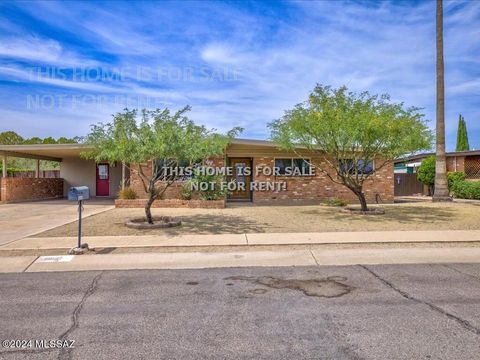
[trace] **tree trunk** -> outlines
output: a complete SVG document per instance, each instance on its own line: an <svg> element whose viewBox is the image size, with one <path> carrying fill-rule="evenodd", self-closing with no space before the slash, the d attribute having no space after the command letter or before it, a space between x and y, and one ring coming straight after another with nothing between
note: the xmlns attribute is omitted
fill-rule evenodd
<svg viewBox="0 0 480 360"><path fill-rule="evenodd" d="M356 194L359 200L361 206L361 210L364 211L368 211L368 208L364 193L361 191L357 193Z"/></svg>
<svg viewBox="0 0 480 360"><path fill-rule="evenodd" d="M147 221L149 224L153 224L153 220L151 212L151 207L157 196L156 193L152 192L150 192L150 196L145 206L145 212Z"/></svg>
<svg viewBox="0 0 480 360"><path fill-rule="evenodd" d="M433 199L433 201L450 201L447 178L446 165L445 142L445 123L444 102L445 98L444 83L444 65L443 42L443 0L437 0L436 13L436 83L437 91L436 98L436 162L435 185Z"/></svg>

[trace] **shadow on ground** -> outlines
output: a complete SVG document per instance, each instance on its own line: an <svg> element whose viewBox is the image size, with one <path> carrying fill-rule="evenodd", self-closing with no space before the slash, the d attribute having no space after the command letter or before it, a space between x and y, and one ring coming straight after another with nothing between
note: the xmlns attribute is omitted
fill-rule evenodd
<svg viewBox="0 0 480 360"><path fill-rule="evenodd" d="M164 229L130 229L125 226L126 216L119 215L107 212L106 213L86 218L82 222L82 236L97 236L102 235L117 236L140 235L169 235L173 236L183 234L216 234L229 233L236 234L265 232L268 228L269 224L240 216L230 215L208 214L195 214L181 215L182 226ZM40 237L49 236L53 237L70 236L77 236L78 221L34 235Z"/></svg>
<svg viewBox="0 0 480 360"><path fill-rule="evenodd" d="M332 220L342 222L361 222L372 223L390 221L398 223L417 223L434 221L437 222L446 222L451 221L452 217L455 216L455 212L453 208L437 208L409 207L405 206L403 207L385 207L385 214L381 215L364 215L343 213L339 207L337 211L319 209L303 211L302 214L309 215L318 215L327 220Z"/></svg>
<svg viewBox="0 0 480 360"><path fill-rule="evenodd" d="M232 233L236 234L256 232L256 233L265 232L265 230L268 226L268 224L238 216L231 215L227 216L223 216L206 214L199 214L197 215L193 215L181 216L182 220L182 226L177 228L172 228L166 229L166 233L174 235L185 233L187 232L205 234L211 234Z"/></svg>

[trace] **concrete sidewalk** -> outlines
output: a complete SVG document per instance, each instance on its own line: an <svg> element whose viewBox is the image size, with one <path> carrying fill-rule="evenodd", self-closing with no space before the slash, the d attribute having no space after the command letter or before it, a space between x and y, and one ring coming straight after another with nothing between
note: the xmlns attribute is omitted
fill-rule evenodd
<svg viewBox="0 0 480 360"><path fill-rule="evenodd" d="M107 236L83 237L82 242L88 243L91 248L104 249L114 249L118 248L131 249L154 248L160 251L169 248L176 249L194 247L214 247L219 246L228 247L249 246L308 245L337 244L384 244L407 243L447 243L470 242L480 242L480 230L454 230L450 231L397 231L375 232L338 232L316 233L266 233L199 235L157 236ZM38 251L42 253L46 251L63 251L74 247L77 241L76 237L32 237L15 241L0 247L0 253L16 252L20 254L30 252Z"/></svg>
<svg viewBox="0 0 480 360"><path fill-rule="evenodd" d="M470 247L453 247L435 248L415 247L417 248L357 249L304 250L251 251L206 253L202 252L178 253L145 253L68 256L62 259L50 256L46 257L25 256L19 257L1 258L0 265L0 272L35 272L68 271L150 269L190 269L236 267L304 266L339 265L372 264L418 264L441 263L480 263L480 248Z"/></svg>

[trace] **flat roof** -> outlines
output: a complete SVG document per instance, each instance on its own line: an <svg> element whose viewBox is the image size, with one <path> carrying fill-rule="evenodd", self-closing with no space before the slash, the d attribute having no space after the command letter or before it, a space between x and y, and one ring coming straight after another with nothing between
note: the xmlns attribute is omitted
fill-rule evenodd
<svg viewBox="0 0 480 360"><path fill-rule="evenodd" d="M0 145L0 155L5 155L11 157L17 157L30 158L44 160L60 161L64 158L69 157L79 157L81 152L89 149L89 146L82 144L33 144L29 145L24 144L20 145Z"/></svg>
<svg viewBox="0 0 480 360"><path fill-rule="evenodd" d="M5 155L11 157L21 157L45 160L60 161L64 158L75 157L80 157L81 152L89 149L89 145L75 143L73 144L32 144L10 145L0 145L0 156ZM257 146L273 147L278 148L277 144L271 141L250 139L237 138L232 140L231 144Z"/></svg>
<svg viewBox="0 0 480 360"><path fill-rule="evenodd" d="M433 151L428 153L423 153L406 157L404 158L397 159L393 162L397 163L404 162L410 162L408 161L423 159L436 154ZM446 153L447 158L448 157L463 156L475 156L480 155L480 150L468 150L470 151L449 152Z"/></svg>

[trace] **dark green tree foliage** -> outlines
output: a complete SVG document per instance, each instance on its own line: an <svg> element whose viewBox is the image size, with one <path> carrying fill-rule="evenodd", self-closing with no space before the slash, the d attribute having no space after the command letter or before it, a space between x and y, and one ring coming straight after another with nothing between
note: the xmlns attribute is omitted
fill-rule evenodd
<svg viewBox="0 0 480 360"><path fill-rule="evenodd" d="M459 117L457 135L456 151L466 151L470 150L469 146L468 135L466 124L464 117L460 114Z"/></svg>
<svg viewBox="0 0 480 360"><path fill-rule="evenodd" d="M24 138L15 132L13 131L6 131L0 133L0 145L9 145L32 144L57 144L78 143L82 142L82 137L77 137L71 138L61 137L56 140L56 139L52 137L48 137L43 139L38 137Z"/></svg>
<svg viewBox="0 0 480 360"><path fill-rule="evenodd" d="M22 144L24 141L24 139L14 131L6 131L1 133L0 134L0 144L3 145L11 145Z"/></svg>
<svg viewBox="0 0 480 360"><path fill-rule="evenodd" d="M300 146L318 155L319 161L312 159L312 164L332 181L349 188L358 198L364 212L368 209L363 187L365 181L383 167L397 158L431 148L432 137L425 120L417 108L406 108L402 103L393 103L387 95L379 96L371 95L367 92L359 94L349 92L346 87L335 89L327 86L317 85L306 101L297 105L291 110L286 111L283 117L269 124L272 131L271 138L283 149L294 151ZM375 169L367 170L367 164L374 164Z"/></svg>

